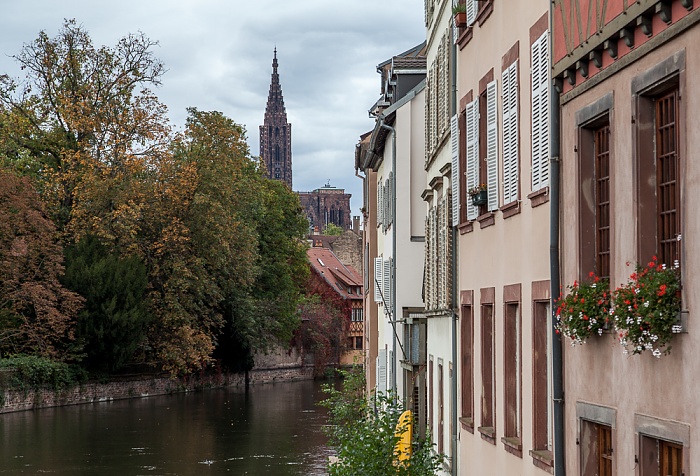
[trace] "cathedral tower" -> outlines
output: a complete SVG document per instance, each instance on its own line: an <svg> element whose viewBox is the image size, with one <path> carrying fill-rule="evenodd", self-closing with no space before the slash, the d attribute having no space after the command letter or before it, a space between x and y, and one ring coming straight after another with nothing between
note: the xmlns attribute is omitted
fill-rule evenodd
<svg viewBox="0 0 700 476"><path fill-rule="evenodd" d="M292 189L292 165L291 142L291 124L287 122L287 117L282 94L278 71L278 65L275 47L272 65L273 70L263 125L259 127L260 133L260 155L264 162L267 169L267 176L272 179L282 180Z"/></svg>

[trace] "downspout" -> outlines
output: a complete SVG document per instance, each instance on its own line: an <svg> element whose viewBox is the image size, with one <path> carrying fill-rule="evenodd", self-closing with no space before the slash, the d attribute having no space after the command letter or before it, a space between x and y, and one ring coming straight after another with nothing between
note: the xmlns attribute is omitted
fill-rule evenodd
<svg viewBox="0 0 700 476"><path fill-rule="evenodd" d="M392 195L391 199L392 215L392 249L391 272L391 309L389 314L389 318L393 328L392 345L392 354L393 356L391 364L392 373L391 386L395 396L397 395L396 380L396 362L397 358L396 351L397 347L396 316L396 257L397 252L396 247L396 243L397 239L396 234L397 221L396 216L396 158L397 154L396 149L396 129L384 123L384 116L380 121L380 127L390 131L392 134L392 181L391 185Z"/></svg>
<svg viewBox="0 0 700 476"><path fill-rule="evenodd" d="M559 297L560 289L560 267L559 244L560 212L560 98L553 79L550 82L550 213L550 296L552 300L551 312L552 322L552 375L554 470L554 476L565 476L564 414L563 367L562 345L560 337L554 330L554 311L553 300ZM549 10L549 50L550 66L553 58L553 11L554 1L550 1Z"/></svg>
<svg viewBox="0 0 700 476"><path fill-rule="evenodd" d="M453 223L451 232L452 246L451 258L452 266L452 297L451 301L452 315L452 374L451 397L452 403L451 407L452 429L452 457L451 472L452 476L458 476L458 422L457 399L458 364L457 341L457 321L458 317L457 308L458 304L457 295L458 291L457 252L457 223ZM451 41L451 55L452 59L451 78L452 85L451 90L451 117L457 113L457 47L455 41ZM454 21L450 21L450 27L451 39L454 39L455 29ZM454 187L453 183L450 187Z"/></svg>

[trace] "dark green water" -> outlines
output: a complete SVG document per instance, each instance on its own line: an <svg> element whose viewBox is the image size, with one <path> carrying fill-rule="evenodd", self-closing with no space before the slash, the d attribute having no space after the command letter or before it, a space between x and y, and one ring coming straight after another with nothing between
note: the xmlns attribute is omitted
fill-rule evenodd
<svg viewBox="0 0 700 476"><path fill-rule="evenodd" d="M0 415L0 474L111 475L214 475L222 474L243 475L326 475L325 464L330 453L322 429L326 419L325 410L315 405L323 396L318 382L304 381L253 386L246 392L242 389L222 389L167 396L108 402Z"/></svg>

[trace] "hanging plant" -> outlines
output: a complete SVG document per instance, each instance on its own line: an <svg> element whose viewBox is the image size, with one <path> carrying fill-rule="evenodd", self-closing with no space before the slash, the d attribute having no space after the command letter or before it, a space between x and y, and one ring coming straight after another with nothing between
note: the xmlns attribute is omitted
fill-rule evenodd
<svg viewBox="0 0 700 476"><path fill-rule="evenodd" d="M650 351L655 358L670 353L671 348L669 344L674 334L682 331L679 319L681 308L681 288L680 271L678 267L667 268L665 264L658 264L655 255L646 267L636 266L636 272L631 275L628 283L616 289L614 297L614 320L619 342L623 346L625 354L640 354L645 351Z"/></svg>
<svg viewBox="0 0 700 476"><path fill-rule="evenodd" d="M557 301L556 319L557 317L556 332L571 339L571 345L584 344L588 338L594 335L602 335L608 324L610 319L611 295L608 280L599 278L592 271L589 275L590 281L581 283L574 281L573 285L568 286L568 294Z"/></svg>

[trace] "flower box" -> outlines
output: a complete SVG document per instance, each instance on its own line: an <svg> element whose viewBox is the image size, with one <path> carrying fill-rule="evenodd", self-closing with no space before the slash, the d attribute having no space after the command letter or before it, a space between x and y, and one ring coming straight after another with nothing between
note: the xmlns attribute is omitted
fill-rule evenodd
<svg viewBox="0 0 700 476"><path fill-rule="evenodd" d="M466 14L466 12L458 12L454 14L455 26L460 27L458 28L464 27L467 25Z"/></svg>
<svg viewBox="0 0 700 476"><path fill-rule="evenodd" d="M477 206L486 205L488 202L488 194L486 190L482 190L477 193L471 194L470 196L472 203L472 205Z"/></svg>

